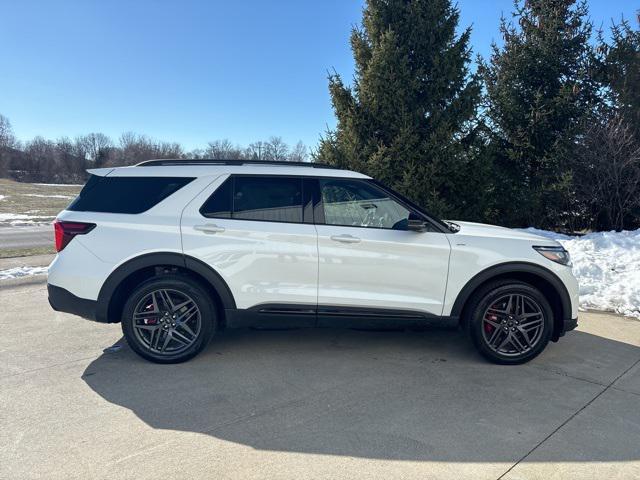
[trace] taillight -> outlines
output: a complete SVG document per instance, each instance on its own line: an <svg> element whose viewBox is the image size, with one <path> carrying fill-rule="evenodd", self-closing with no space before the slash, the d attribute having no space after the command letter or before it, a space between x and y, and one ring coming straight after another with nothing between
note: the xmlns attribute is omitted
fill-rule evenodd
<svg viewBox="0 0 640 480"><path fill-rule="evenodd" d="M54 223L55 241L55 248L57 252L61 252L76 235L81 235L86 234L95 228L97 224L78 222L60 221L56 220Z"/></svg>

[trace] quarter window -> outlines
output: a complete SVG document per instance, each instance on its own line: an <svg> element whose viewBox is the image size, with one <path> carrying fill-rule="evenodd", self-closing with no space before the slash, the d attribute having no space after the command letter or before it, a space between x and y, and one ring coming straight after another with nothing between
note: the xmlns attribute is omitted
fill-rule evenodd
<svg viewBox="0 0 640 480"><path fill-rule="evenodd" d="M201 214L206 217L217 218L231 218L232 212L233 179L234 178L228 178L223 184L219 186L203 205L200 210Z"/></svg>
<svg viewBox="0 0 640 480"><path fill-rule="evenodd" d="M88 181L81 191L78 197L68 206L66 210L127 214L138 214L150 209L193 180L193 178L179 177L106 177L91 175Z"/></svg>
<svg viewBox="0 0 640 480"><path fill-rule="evenodd" d="M325 223L329 225L364 227L401 230L407 230L410 211L390 197L382 190L366 181L346 179L319 179L324 210Z"/></svg>

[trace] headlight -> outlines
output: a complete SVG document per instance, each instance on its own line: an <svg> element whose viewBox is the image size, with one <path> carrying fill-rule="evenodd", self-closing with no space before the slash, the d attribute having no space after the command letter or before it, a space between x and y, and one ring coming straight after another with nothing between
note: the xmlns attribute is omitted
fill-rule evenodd
<svg viewBox="0 0 640 480"><path fill-rule="evenodd" d="M539 253L548 259L557 263L568 266L571 266L571 262L569 252L560 246L534 246L533 248Z"/></svg>

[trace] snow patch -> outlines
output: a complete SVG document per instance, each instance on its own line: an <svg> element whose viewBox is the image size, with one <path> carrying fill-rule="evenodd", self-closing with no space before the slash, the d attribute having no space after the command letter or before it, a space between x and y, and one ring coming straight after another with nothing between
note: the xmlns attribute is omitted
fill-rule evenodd
<svg viewBox="0 0 640 480"><path fill-rule="evenodd" d="M34 185L44 186L63 187L81 187L85 185L81 184L64 184L46 183L35 183Z"/></svg>
<svg viewBox="0 0 640 480"><path fill-rule="evenodd" d="M6 199L4 198L8 198L4 195L0 195L0 201Z"/></svg>
<svg viewBox="0 0 640 480"><path fill-rule="evenodd" d="M580 237L564 235L527 227L525 231L556 240L570 253L573 265L573 272L579 281L580 308L609 311L640 318L640 230L616 232L595 232Z"/></svg>
<svg viewBox="0 0 640 480"><path fill-rule="evenodd" d="M54 198L67 199L71 199L75 198L74 196L66 195L53 195L33 194L24 194L22 195L31 197L48 198Z"/></svg>
<svg viewBox="0 0 640 480"><path fill-rule="evenodd" d="M4 222L14 226L19 225L46 224L51 222L55 218L52 216L43 216L22 214L8 213L0 213L0 223Z"/></svg>
<svg viewBox="0 0 640 480"><path fill-rule="evenodd" d="M0 213L0 221L22 220L32 219L35 218L40 218L29 215L24 214L4 213Z"/></svg>
<svg viewBox="0 0 640 480"><path fill-rule="evenodd" d="M0 280L5 280L18 278L26 276L37 275L42 274L46 274L48 270L48 267L31 267L26 266L22 267L15 267L10 269L0 270Z"/></svg>

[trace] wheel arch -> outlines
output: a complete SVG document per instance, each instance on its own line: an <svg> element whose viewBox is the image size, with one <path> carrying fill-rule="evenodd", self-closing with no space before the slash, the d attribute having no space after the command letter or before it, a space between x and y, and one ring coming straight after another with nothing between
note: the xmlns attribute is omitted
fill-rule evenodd
<svg viewBox="0 0 640 480"><path fill-rule="evenodd" d="M99 292L96 309L96 320L107 323L119 323L124 304L132 288L148 278L160 275L166 270L173 271L190 276L202 284L215 301L218 313L224 323L224 311L236 308L235 300L229 287L223 278L211 267L198 259L175 252L156 252L142 255L129 260L118 267L107 278Z"/></svg>
<svg viewBox="0 0 640 480"><path fill-rule="evenodd" d="M570 296L563 282L551 271L539 265L523 262L509 262L490 267L478 273L468 281L458 294L451 311L451 316L459 318L462 325L466 324L468 313L466 309L468 302L476 291L488 282L505 279L518 280L529 284L539 289L545 296L551 305L554 315L554 330L551 340L556 341L564 332L564 320L571 317L571 301Z"/></svg>

